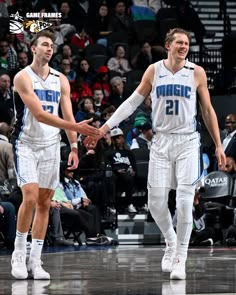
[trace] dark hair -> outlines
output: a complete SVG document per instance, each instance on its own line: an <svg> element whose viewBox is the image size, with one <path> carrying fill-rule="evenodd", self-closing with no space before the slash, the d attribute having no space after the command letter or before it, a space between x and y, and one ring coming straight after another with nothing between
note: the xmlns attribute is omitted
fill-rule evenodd
<svg viewBox="0 0 236 295"><path fill-rule="evenodd" d="M0 37L0 42L5 42L9 44L9 40L7 38L3 37L1 39Z"/></svg>
<svg viewBox="0 0 236 295"><path fill-rule="evenodd" d="M81 100L78 105L79 110L83 111L84 112L88 111L84 109L85 101L87 99L88 99L92 102L94 110L95 110L95 105L94 100L92 96L83 96Z"/></svg>
<svg viewBox="0 0 236 295"><path fill-rule="evenodd" d="M53 43L55 39L54 34L52 31L48 30L43 30L39 32L32 38L32 39L30 43L30 46L37 45L37 42L40 37L46 37L51 39Z"/></svg>

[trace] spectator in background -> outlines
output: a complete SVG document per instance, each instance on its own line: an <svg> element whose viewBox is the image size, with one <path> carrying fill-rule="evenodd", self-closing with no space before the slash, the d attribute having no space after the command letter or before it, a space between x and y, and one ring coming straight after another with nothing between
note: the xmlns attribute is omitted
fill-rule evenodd
<svg viewBox="0 0 236 295"><path fill-rule="evenodd" d="M127 14L126 3L126 1L122 0L116 0L115 3L114 9L114 13L111 17L111 31L114 32L124 33L124 36L128 36L128 42L129 44L133 44L135 37L133 21L131 16Z"/></svg>
<svg viewBox="0 0 236 295"><path fill-rule="evenodd" d="M76 32L76 28L72 25L68 23L65 23L61 24L61 20L59 18L57 19L49 19L49 23L50 21L52 24L51 28L53 31L55 36L54 49L54 53L57 53L60 47L61 46L65 43L70 41L71 36Z"/></svg>
<svg viewBox="0 0 236 295"><path fill-rule="evenodd" d="M103 91L104 97L103 101L102 102L103 105L108 105L109 103L109 97L111 93L111 90L109 80L109 71L107 67L105 66L100 66L98 69L97 81L94 83L93 88L100 89Z"/></svg>
<svg viewBox="0 0 236 295"><path fill-rule="evenodd" d="M122 76L126 73L130 71L131 71L131 67L130 67L128 59L126 58L126 54L125 47L119 44L115 46L114 51L114 56L109 59L107 63L107 66L111 72L112 71L117 72L117 74Z"/></svg>
<svg viewBox="0 0 236 295"><path fill-rule="evenodd" d="M232 157L227 156L226 159L225 172L229 173L230 174L235 178L236 178L236 162L234 158Z"/></svg>
<svg viewBox="0 0 236 295"><path fill-rule="evenodd" d="M71 44L72 44L77 47L80 53L82 53L85 48L86 47L91 44L94 44L94 42L92 38L90 36L86 29L87 28L83 28L79 33L75 33L72 37L71 40Z"/></svg>
<svg viewBox="0 0 236 295"><path fill-rule="evenodd" d="M109 164L111 166L113 173L115 188L115 192L125 192L127 209L129 213L137 213L137 211L133 204L132 195L134 189L136 168L136 164L134 156L128 148L125 143L123 131L119 128L115 128L111 130L111 135L113 143L114 149L109 151L106 155L106 164Z"/></svg>
<svg viewBox="0 0 236 295"><path fill-rule="evenodd" d="M87 239L87 244L91 244L89 243L90 241L92 245L92 237L98 238L97 243L99 243L100 239L100 237L105 235L104 229L102 227L101 221L101 217L99 211L96 206L92 204L91 200L88 198L86 193L78 180L74 178L74 172L66 168L65 166L64 171L64 176L61 183L63 187L66 196L68 200L70 200L72 205L74 209L80 211L78 212L82 212L79 210L84 210L88 213L89 213L93 220L92 235L88 241ZM108 244L108 243L110 239L107 236L105 240L104 238L104 244ZM89 217L88 221L91 222L91 220Z"/></svg>
<svg viewBox="0 0 236 295"><path fill-rule="evenodd" d="M120 104L128 98L129 94L129 93L126 92L124 88L124 83L121 77L119 76L115 76L110 80L110 84L112 89L112 91L109 98L109 103L117 108Z"/></svg>
<svg viewBox="0 0 236 295"><path fill-rule="evenodd" d="M111 151L113 148L113 144L111 136L111 134L110 129L104 136L101 140L102 141L103 147L105 152Z"/></svg>
<svg viewBox="0 0 236 295"><path fill-rule="evenodd" d="M59 71L63 73L67 78L71 85L75 82L77 74L76 76L76 71L71 68L71 64L70 59L66 58L62 58L60 65Z"/></svg>
<svg viewBox="0 0 236 295"><path fill-rule="evenodd" d="M226 136L223 140L223 148L227 157L228 156L234 157L235 161L236 159L236 115L234 114L230 114L226 116L225 120L225 124Z"/></svg>
<svg viewBox="0 0 236 295"><path fill-rule="evenodd" d="M135 138L133 138L132 143L130 147L131 151L133 149L150 149L152 137L153 137L153 133L151 124L147 122L142 125L141 124L140 130L141 128L141 133Z"/></svg>
<svg viewBox="0 0 236 295"><path fill-rule="evenodd" d="M73 69L76 69L78 62L79 57L78 53L72 51L72 48L70 44L61 44L63 45L59 48L59 52L55 55L54 56L52 60L52 66L57 69L59 69L60 63L63 57L69 59Z"/></svg>
<svg viewBox="0 0 236 295"><path fill-rule="evenodd" d="M106 37L112 32L111 29L110 22L109 7L106 2L102 2L100 5L96 15L96 17L94 21L94 28L93 37L96 42L97 43L102 45L106 47L108 46L108 42Z"/></svg>
<svg viewBox="0 0 236 295"><path fill-rule="evenodd" d="M57 193L57 189L56 189L52 200L49 212L49 227L50 235L52 238L53 247L54 246L72 246L74 245L73 241L67 240L65 239L64 235L61 221L60 212L61 205L55 197L55 196Z"/></svg>
<svg viewBox="0 0 236 295"><path fill-rule="evenodd" d="M103 112L104 106L102 105L102 101L104 97L104 95L101 89L93 89L93 98L95 106L95 114L97 114L99 116L103 115L102 114L102 110Z"/></svg>
<svg viewBox="0 0 236 295"><path fill-rule="evenodd" d="M69 1L61 1L60 7L58 11L62 13L61 24L70 24L76 27L76 20L71 10L71 5Z"/></svg>
<svg viewBox="0 0 236 295"><path fill-rule="evenodd" d="M17 47L18 41L15 34L8 34L7 37L8 42L9 46L8 53L8 71L12 71L16 70L17 66L17 52L22 49L19 44L19 48L18 45Z"/></svg>
<svg viewBox="0 0 236 295"><path fill-rule="evenodd" d="M132 62L132 64L135 69L145 71L149 65L158 61L162 59L166 56L165 50L163 47L159 46L158 48L159 50L158 51L152 48L151 44L147 41L143 41L140 46L140 50L137 54L137 55L133 57Z"/></svg>
<svg viewBox="0 0 236 295"><path fill-rule="evenodd" d="M10 69L9 68L8 60L9 52L9 44L8 40L3 38L4 39L0 39L0 68L2 68L6 70Z"/></svg>
<svg viewBox="0 0 236 295"><path fill-rule="evenodd" d="M139 106L139 110L145 114L146 117L147 115L147 119L148 117L151 122L151 120L152 104L150 95L148 95L145 99L143 103Z"/></svg>
<svg viewBox="0 0 236 295"><path fill-rule="evenodd" d="M74 4L73 9L73 16L75 17L76 21L76 27L77 31L81 31L84 27L87 27L89 32L91 31L92 33L93 29L93 22L90 21L94 19L95 19L96 13L98 10L99 1L95 0L80 0L76 1L73 1Z"/></svg>
<svg viewBox="0 0 236 295"><path fill-rule="evenodd" d="M134 122L132 129L127 132L126 139L126 144L130 147L134 138L138 137L142 132L142 126L148 121L144 113L142 112L138 112L135 117Z"/></svg>
<svg viewBox="0 0 236 295"><path fill-rule="evenodd" d="M133 5L142 6L152 9L156 14L158 10L162 7L161 2L163 1L159 0L133 0Z"/></svg>
<svg viewBox="0 0 236 295"><path fill-rule="evenodd" d="M106 107L102 113L101 120L101 125L103 125L112 115L115 111L116 109L113 105L109 105L111 106Z"/></svg>
<svg viewBox="0 0 236 295"><path fill-rule="evenodd" d="M69 246L73 245L73 242L65 240L63 233L63 229L78 232L84 231L86 238L92 238L95 240L94 244L101 244L101 238L97 236L97 229L94 225L94 216L85 210L81 210L74 208L73 204L67 197L64 191L63 185L59 184L55 191L51 204L50 215L51 213L50 220L50 224L52 228L51 233L53 240L53 245L60 246L64 246L68 245ZM61 224L61 220L63 224L63 228Z"/></svg>
<svg viewBox="0 0 236 295"><path fill-rule="evenodd" d="M216 235L215 231L213 227L208 227L206 223L206 207L204 203L201 199L199 193L200 192L196 192L194 197L193 208L193 227L190 240L190 245L195 246L212 246L216 240ZM177 216L175 215L174 219L176 224L175 216L176 218Z"/></svg>
<svg viewBox="0 0 236 295"><path fill-rule="evenodd" d="M29 58L27 53L23 51L19 52L18 53L18 69L20 70L24 68L28 65L29 65Z"/></svg>
<svg viewBox="0 0 236 295"><path fill-rule="evenodd" d="M83 78L84 82L86 82L91 88L94 83L95 83L96 77L96 73L92 68L90 65L89 60L86 58L82 58L78 63L77 71L77 75Z"/></svg>
<svg viewBox="0 0 236 295"><path fill-rule="evenodd" d="M9 202L5 201L1 202L0 200L0 218L2 218L3 229L4 241L4 245L9 249L14 249L14 243L16 231L16 217L15 208L13 204Z"/></svg>
<svg viewBox="0 0 236 295"><path fill-rule="evenodd" d="M79 109L75 116L75 118L76 122L80 122L84 120L87 116L87 114L95 114L95 106L93 98L90 96L86 97L84 97L82 101L79 104Z"/></svg>
<svg viewBox="0 0 236 295"><path fill-rule="evenodd" d="M10 76L6 73L2 73L4 74L0 74L0 122L5 122L10 125L11 125L12 121L14 117L13 102L13 94L11 89L11 85Z"/></svg>
<svg viewBox="0 0 236 295"><path fill-rule="evenodd" d="M0 182L2 182L2 183L6 180L11 180L16 178L14 168L12 145L9 141L10 134L12 130L12 128L6 123L1 121L0 126Z"/></svg>
<svg viewBox="0 0 236 295"><path fill-rule="evenodd" d="M78 105L82 100L85 97L92 97L92 91L88 84L85 82L84 82L82 77L78 75L75 81L71 86L71 99L73 107L73 111L75 115L76 114L78 110Z"/></svg>

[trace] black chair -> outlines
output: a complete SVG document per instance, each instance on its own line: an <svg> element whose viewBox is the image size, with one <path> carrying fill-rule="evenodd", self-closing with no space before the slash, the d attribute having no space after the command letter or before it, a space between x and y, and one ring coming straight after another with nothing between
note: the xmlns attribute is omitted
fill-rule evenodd
<svg viewBox="0 0 236 295"><path fill-rule="evenodd" d="M124 74L125 79L126 77L125 89L129 92L131 92L135 90L141 81L143 75L143 71L139 70L132 70Z"/></svg>
<svg viewBox="0 0 236 295"><path fill-rule="evenodd" d="M231 201L231 204L233 208L236 208L236 179L233 180L232 194L231 199L232 197Z"/></svg>
<svg viewBox="0 0 236 295"><path fill-rule="evenodd" d="M128 43L128 34L123 32L113 32L106 37L108 41L108 47L110 47L111 48L114 43L122 42L127 43Z"/></svg>
<svg viewBox="0 0 236 295"><path fill-rule="evenodd" d="M92 68L93 66L93 69L97 71L100 66L103 66L107 64L108 57L107 55L103 55L97 54L99 55L94 55L89 57L89 63L90 61Z"/></svg>
<svg viewBox="0 0 236 295"><path fill-rule="evenodd" d="M132 152L134 155L136 162L136 186L137 191L144 191L146 195L147 191L147 179L148 175L149 155L149 150L147 149L139 148L137 149L133 149Z"/></svg>
<svg viewBox="0 0 236 295"><path fill-rule="evenodd" d="M98 44L94 43L96 44L91 44L85 47L84 52L84 56L87 58L89 58L94 55L107 55L107 51L106 47L100 44Z"/></svg>
<svg viewBox="0 0 236 295"><path fill-rule="evenodd" d="M220 203L224 205L229 205L231 197L233 184L233 180L230 174L220 171L215 171L210 173L206 176L204 181L205 185L204 184L205 191L201 193L201 198L205 201L210 201Z"/></svg>
<svg viewBox="0 0 236 295"><path fill-rule="evenodd" d="M200 195L201 199L205 202L206 212L206 223L208 227L213 227L216 233L217 240L223 241L224 234L224 230L233 222L233 208L229 207L232 192L233 180L231 176L227 173L220 171L215 171L210 173L206 176L204 181L205 183L205 191L200 191Z"/></svg>
<svg viewBox="0 0 236 295"><path fill-rule="evenodd" d="M134 23L134 28L136 35L136 36L138 43L140 43L144 41L147 41L151 43L152 44L156 44L158 39L157 28L157 24L155 21L151 20L140 20L135 22Z"/></svg>

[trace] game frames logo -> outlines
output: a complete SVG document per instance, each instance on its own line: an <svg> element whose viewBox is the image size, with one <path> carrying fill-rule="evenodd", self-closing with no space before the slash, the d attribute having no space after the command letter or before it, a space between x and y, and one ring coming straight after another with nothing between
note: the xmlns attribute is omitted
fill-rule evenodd
<svg viewBox="0 0 236 295"><path fill-rule="evenodd" d="M17 10L16 14L11 14L10 17L9 30L11 34L18 34L23 32L24 31L29 31L32 33L37 33L52 26L52 23L44 21L43 18L50 19L56 19L61 18L61 13L51 12L53 13L48 13L44 12L40 13L26 13L26 17L25 18L19 15L18 11Z"/></svg>

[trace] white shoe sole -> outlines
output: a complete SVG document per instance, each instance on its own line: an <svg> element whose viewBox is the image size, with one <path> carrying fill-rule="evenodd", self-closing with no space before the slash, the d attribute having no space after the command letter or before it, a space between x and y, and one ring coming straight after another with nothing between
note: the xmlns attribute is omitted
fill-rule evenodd
<svg viewBox="0 0 236 295"><path fill-rule="evenodd" d="M29 274L29 278L36 280L50 280L50 274L47 275L49 276L43 275L45 276L40 276L36 277L31 274Z"/></svg>
<svg viewBox="0 0 236 295"><path fill-rule="evenodd" d="M172 271L172 268L163 268L162 266L162 272L169 273L173 272Z"/></svg>
<svg viewBox="0 0 236 295"><path fill-rule="evenodd" d="M22 273L18 274L20 273L15 273L13 269L11 272L11 273L14 278L21 280L27 279L28 277L28 273L26 274Z"/></svg>
<svg viewBox="0 0 236 295"><path fill-rule="evenodd" d="M173 273L175 272L171 272L170 277L171 280L185 280L186 278L186 273L180 275L178 274Z"/></svg>

